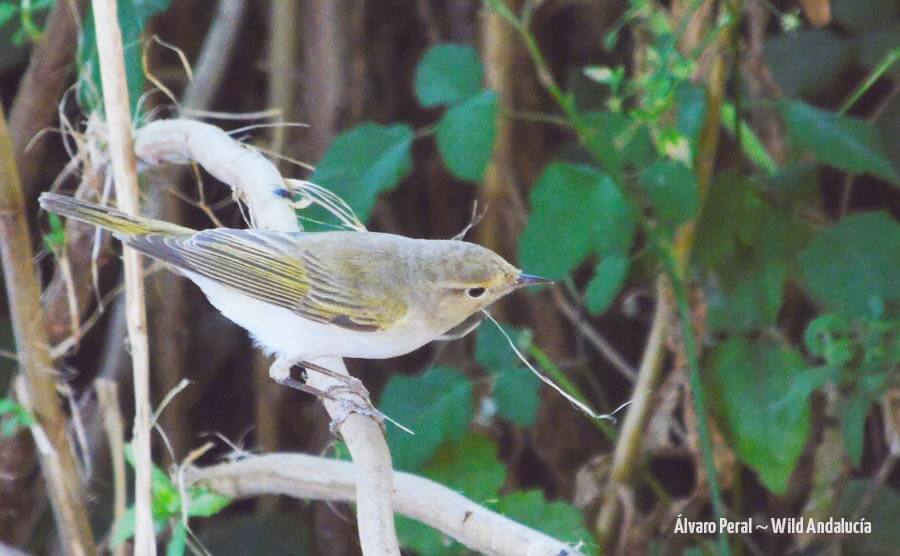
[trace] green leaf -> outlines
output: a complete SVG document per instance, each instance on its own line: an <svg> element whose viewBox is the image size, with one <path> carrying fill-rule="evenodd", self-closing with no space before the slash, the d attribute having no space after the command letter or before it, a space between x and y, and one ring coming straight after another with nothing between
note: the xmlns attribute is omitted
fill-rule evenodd
<svg viewBox="0 0 900 556"><path fill-rule="evenodd" d="M717 268L725 264L736 265L736 251L738 247L756 244L759 236L765 207L764 203L754 194L752 181L743 176L725 174L717 178L712 184L697 225L695 248L696 255L701 263L710 268Z"/></svg>
<svg viewBox="0 0 900 556"><path fill-rule="evenodd" d="M779 34L767 40L765 46L766 59L773 76L787 96L805 95L820 91L835 81L851 62L853 51L851 43L826 30L816 29L802 29L786 34Z"/></svg>
<svg viewBox="0 0 900 556"><path fill-rule="evenodd" d="M630 257L624 254L614 253L602 258L596 269L593 277L587 287L585 300L588 310L592 313L596 314L604 312L614 300L624 284L630 265Z"/></svg>
<svg viewBox="0 0 900 556"><path fill-rule="evenodd" d="M779 261L766 262L752 256L747 258L745 264L728 267L728 273L723 272L717 284L713 283L707 288L708 316L708 325L711 332L736 333L745 333L774 325L783 301L783 288L786 277L786 266Z"/></svg>
<svg viewBox="0 0 900 556"><path fill-rule="evenodd" d="M397 469L416 470L430 458L444 440L460 438L468 429L468 425L473 416L472 395L472 385L468 379L456 370L444 367L434 367L419 377L393 376L386 386L380 401L380 409L387 415L413 430L415 435L411 435L392 426L388 426L388 441Z"/></svg>
<svg viewBox="0 0 900 556"><path fill-rule="evenodd" d="M470 432L455 442L446 442L437 451L431 459L421 470L421 474L465 495L480 504L496 496L506 480L506 467L498 460L497 445L488 437Z"/></svg>
<svg viewBox="0 0 900 556"><path fill-rule="evenodd" d="M484 173L491 158L496 131L496 123L498 108L497 94L492 91L485 91L480 94L447 110L437 126L436 137L438 149L449 171L458 178L477 182L482 180Z"/></svg>
<svg viewBox="0 0 900 556"><path fill-rule="evenodd" d="M469 550L449 537L422 523L413 519L398 515L395 520L398 539L402 548L410 550L421 556L463 556L471 554Z"/></svg>
<svg viewBox="0 0 900 556"><path fill-rule="evenodd" d="M679 132L688 137L693 153L696 153L696 149L706 116L707 107L706 92L703 87L686 81L680 85L676 91L677 115L676 127Z"/></svg>
<svg viewBox="0 0 900 556"><path fill-rule="evenodd" d="M475 359L486 371L496 374L505 369L518 367L520 363L505 337L493 323L487 323L478 328L476 346ZM512 340L520 351L526 351L532 342L532 334L530 330L517 328L500 322L501 327Z"/></svg>
<svg viewBox="0 0 900 556"><path fill-rule="evenodd" d="M799 260L806 285L811 295L832 310L841 314L856 316L870 315L887 300L900 300L900 283L896 276L897 262L900 258L900 226L886 211L849 215L836 226L819 234L807 249L800 254Z"/></svg>
<svg viewBox="0 0 900 556"><path fill-rule="evenodd" d="M589 151L599 159L605 169L614 174L627 167L643 167L650 163L657 155L649 129L640 122L620 112L592 112L583 116L582 123L587 129L585 140Z"/></svg>
<svg viewBox="0 0 900 556"><path fill-rule="evenodd" d="M187 541L187 527L182 520L178 520L166 550L166 556L181 556L185 553Z"/></svg>
<svg viewBox="0 0 900 556"><path fill-rule="evenodd" d="M468 433L456 442L444 443L425 466L419 473L462 494L480 504L495 497L505 482L507 468L499 461L495 442L485 436L473 433ZM400 518L397 522L397 531L402 547L414 550L422 555L448 555L469 553L462 546L432 528L410 519Z"/></svg>
<svg viewBox="0 0 900 556"><path fill-rule="evenodd" d="M683 164L669 160L662 160L655 163L641 173L639 181L642 190L648 197L656 215L671 226L676 226L695 218L699 210L700 204L698 182L693 172Z"/></svg>
<svg viewBox="0 0 900 556"><path fill-rule="evenodd" d="M121 544L135 535L136 525L136 510L134 506L130 506L114 524L110 542L111 547L115 548L121 545Z"/></svg>
<svg viewBox="0 0 900 556"><path fill-rule="evenodd" d="M842 410L840 416L842 437L849 458L854 467L859 467L862 459L866 418L871 404L870 398L863 392L856 391L846 399L842 401Z"/></svg>
<svg viewBox="0 0 900 556"><path fill-rule="evenodd" d="M505 369L497 374L493 389L493 398L496 404L498 415L514 424L524 427L532 427L536 421L537 415L540 404L539 388L541 384L539 379L527 368L521 367L512 369Z"/></svg>
<svg viewBox="0 0 900 556"><path fill-rule="evenodd" d="M416 96L422 106L429 107L455 103L473 97L482 90L483 68L476 51L473 47L453 44L440 44L429 49L417 66L414 85Z"/></svg>
<svg viewBox="0 0 900 556"><path fill-rule="evenodd" d="M881 135L877 129L869 123L817 109L803 102L781 102L780 109L787 125L789 139L801 148L808 150L822 163L833 166L851 173L871 173L887 180L896 185L900 185L900 178L888 159Z"/></svg>
<svg viewBox="0 0 900 556"><path fill-rule="evenodd" d="M11 3L0 3L0 27L1 27L13 19L18 12L18 5Z"/></svg>
<svg viewBox="0 0 900 556"><path fill-rule="evenodd" d="M520 256L523 267L534 273L553 279L561 279L592 253L603 255L628 252L634 235L635 221L629 206L610 177L588 166L557 162L548 166L533 188L530 198L532 210L527 226L520 238Z"/></svg>
<svg viewBox="0 0 900 556"><path fill-rule="evenodd" d="M117 11L124 49L126 77L130 101L133 112L142 93L145 81L142 59L143 54L142 35L148 20L155 15L169 8L170 0L117 0ZM82 82L79 89L82 106L86 107L86 112L102 109L101 75L93 10L90 8L84 22L78 60Z"/></svg>
<svg viewBox="0 0 900 556"><path fill-rule="evenodd" d="M525 525L532 527L574 546L583 542L582 551L588 554L597 554L597 546L590 534L584 526L583 517L580 511L572 505L559 501L547 502L542 492L537 490L515 492L500 499L496 508L498 512Z"/></svg>
<svg viewBox="0 0 900 556"><path fill-rule="evenodd" d="M407 176L413 166L410 150L414 131L407 125L382 126L372 123L365 123L339 134L333 141L309 180L329 189L345 200L363 221L367 220L379 194L395 187Z"/></svg>
<svg viewBox="0 0 900 556"><path fill-rule="evenodd" d="M895 556L900 542L900 530L897 526L900 521L900 493L892 486L866 479L850 479L843 491L834 514L835 519L842 517L849 520L856 520L862 517L871 522L871 534L847 535L842 543L842 553L851 556ZM857 513L867 499L866 511L861 516Z"/></svg>
<svg viewBox="0 0 900 556"><path fill-rule="evenodd" d="M711 392L711 399L721 419L722 425L738 457L757 473L762 483L773 492L784 495L793 471L806 443L810 428L810 409L807 399L784 400L784 393L789 391L794 377L804 371L804 362L798 353L772 341L752 341L742 338L732 338L719 345L710 353L706 364L705 373Z"/></svg>
<svg viewBox="0 0 900 556"><path fill-rule="evenodd" d="M209 517L218 513L226 507L232 502L231 498L220 494L206 487L191 487L188 491L190 502L188 509L188 515L192 517Z"/></svg>
<svg viewBox="0 0 900 556"><path fill-rule="evenodd" d="M65 228L62 224L60 217L54 213L48 213L48 222L50 226L50 230L44 237L44 243L51 252L55 252L60 248L64 247L66 242Z"/></svg>

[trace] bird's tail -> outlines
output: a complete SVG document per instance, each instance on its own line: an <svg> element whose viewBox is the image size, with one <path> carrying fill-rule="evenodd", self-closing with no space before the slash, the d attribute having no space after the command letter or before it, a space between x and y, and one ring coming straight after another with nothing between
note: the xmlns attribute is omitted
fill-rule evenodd
<svg viewBox="0 0 900 556"><path fill-rule="evenodd" d="M73 198L68 196L45 192L39 198L40 206L47 211L80 221L92 224L114 232L117 236L126 237L150 234L179 235L194 233L195 230L158 220L128 215L118 210Z"/></svg>

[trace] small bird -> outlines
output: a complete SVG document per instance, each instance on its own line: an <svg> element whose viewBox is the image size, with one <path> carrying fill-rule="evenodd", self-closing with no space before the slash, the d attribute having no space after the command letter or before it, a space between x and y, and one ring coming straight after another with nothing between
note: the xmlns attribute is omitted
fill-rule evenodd
<svg viewBox="0 0 900 556"><path fill-rule="evenodd" d="M45 210L107 229L128 246L165 263L195 283L223 315L247 330L266 354L277 356L269 375L279 383L322 396L321 392L290 378L290 368L295 365L332 375L337 374L309 362L326 357L380 359L404 355L434 340L460 338L475 329L483 318L483 308L523 286L550 282L542 278L525 274L487 248L461 241L413 239L393 234L355 231L301 232L219 228L200 231L153 219L131 216L113 209L58 194L43 193L39 203Z"/></svg>

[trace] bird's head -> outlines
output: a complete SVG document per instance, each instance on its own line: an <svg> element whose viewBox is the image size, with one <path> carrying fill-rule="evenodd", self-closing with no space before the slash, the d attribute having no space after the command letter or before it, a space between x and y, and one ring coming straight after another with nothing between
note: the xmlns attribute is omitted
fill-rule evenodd
<svg viewBox="0 0 900 556"><path fill-rule="evenodd" d="M549 280L526 274L507 262L499 255L484 247L466 242L449 240L445 241L429 241L422 255L424 284L431 303L429 319L448 330L458 325L474 314L515 290L524 286L550 283Z"/></svg>

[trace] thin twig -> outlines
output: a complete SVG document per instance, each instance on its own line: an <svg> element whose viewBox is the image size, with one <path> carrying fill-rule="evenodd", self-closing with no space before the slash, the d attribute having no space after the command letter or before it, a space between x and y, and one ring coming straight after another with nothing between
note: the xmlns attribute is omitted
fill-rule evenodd
<svg viewBox="0 0 900 556"><path fill-rule="evenodd" d="M135 496L136 518L135 553L139 556L151 556L156 554L155 532L151 510L151 472L149 374L149 345L146 328L146 311L140 253L126 246L123 250L124 278L126 286L126 316L133 368L135 403L135 418L132 442L135 456ZM124 53L115 0L92 0L101 72L104 107L109 131L109 152L112 163L118 207L128 214L137 215L139 211L139 195L129 99L124 61Z"/></svg>

